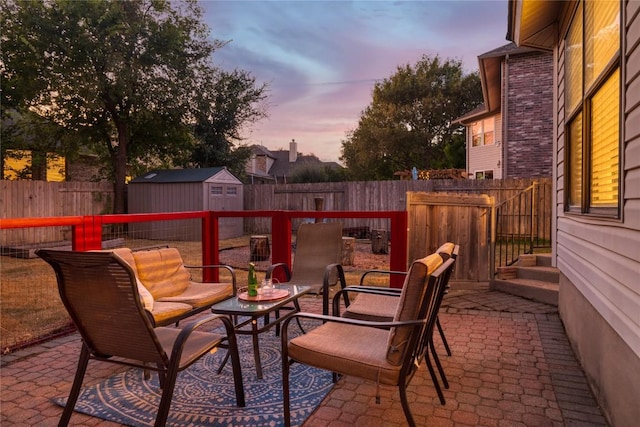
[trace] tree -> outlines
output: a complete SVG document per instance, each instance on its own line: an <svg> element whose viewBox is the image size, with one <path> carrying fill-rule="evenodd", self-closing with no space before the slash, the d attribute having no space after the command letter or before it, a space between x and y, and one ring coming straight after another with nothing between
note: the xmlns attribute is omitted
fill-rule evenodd
<svg viewBox="0 0 640 427"><path fill-rule="evenodd" d="M331 166L321 163L306 163L294 169L289 179L289 183L306 183L329 182L340 182L345 181L345 173L343 168L337 165Z"/></svg>
<svg viewBox="0 0 640 427"><path fill-rule="evenodd" d="M266 113L260 108L246 108L264 99L264 89L256 87L254 78L244 71L236 70L232 73L221 71L206 77L213 79L210 83L214 88L213 92L203 94L197 100L200 105L195 112L194 134L196 138L196 144L191 156L191 161L201 167L226 166L237 177L241 179L245 176L245 166L251 154L251 149L245 145L235 146L242 140L239 131L245 123L250 123L265 117ZM208 105L216 105L214 110L207 108Z"/></svg>
<svg viewBox="0 0 640 427"><path fill-rule="evenodd" d="M448 168L464 166L464 150L460 151L460 143L464 147L463 127L451 125L453 121L482 103L482 94L478 73L463 75L461 62L448 59L443 63L437 55L434 59L424 55L413 67L409 65L398 67L395 74L374 86L372 103L362 112L357 128L349 132L342 142L342 159L348 169L351 180L377 180L392 179L394 172L413 168L424 169Z"/></svg>
<svg viewBox="0 0 640 427"><path fill-rule="evenodd" d="M83 142L100 145L103 155L108 156L115 189L114 212L124 213L124 189L126 174L136 167L153 164L173 165L188 162L195 147L210 144L208 140L198 139L197 124L204 128L215 121L201 122L202 117L216 117L217 104L205 102L216 98L220 73L212 64L212 54L226 43L208 38L209 30L201 21L202 13L195 0L176 2L165 0L142 0L133 2L94 0L81 1L47 0L2 0L2 107L20 110L35 109ZM261 117L260 110L253 104L263 100L265 86L239 93L246 95L229 114L238 114L232 123L236 130L247 122ZM246 74L232 74L238 82L253 84Z"/></svg>

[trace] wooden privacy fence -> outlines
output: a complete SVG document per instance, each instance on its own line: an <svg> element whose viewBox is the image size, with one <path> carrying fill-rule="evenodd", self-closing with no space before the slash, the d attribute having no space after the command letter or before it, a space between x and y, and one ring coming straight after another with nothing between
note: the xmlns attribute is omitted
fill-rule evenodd
<svg viewBox="0 0 640 427"><path fill-rule="evenodd" d="M551 204L552 184L550 179L511 179L507 180L437 180L349 182L294 184L267 184L243 185L244 200L243 209L247 211L317 211L317 201L322 200L322 210L351 212L398 211L407 209L407 193L413 192L479 195L483 194L493 198L497 204L513 197L537 182L539 190L535 205L536 217L551 219ZM113 198L113 189L111 183L77 182L56 183L37 181L2 181L0 183L0 221L4 218L23 218L110 214ZM42 229L2 230L0 236L4 244L25 244L70 240L69 229L41 228ZM369 218L344 218L343 227L358 230L390 230L389 219L373 216ZM271 234L271 221L264 216L244 217L244 234ZM550 221L545 221L545 227L541 237L550 240ZM300 223L310 219L294 218L292 224L295 230ZM506 229L506 234L515 231Z"/></svg>
<svg viewBox="0 0 640 427"><path fill-rule="evenodd" d="M510 179L506 180L446 180L382 181L292 184L257 184L244 186L244 210L315 210L315 199L323 199L323 210L332 211L393 211L407 209L407 192L483 194L494 198L496 203L512 198L536 182L539 184L540 194L549 199L537 204L540 217L551 218L551 189L552 184L550 179ZM388 224L383 218L369 219L345 219L344 227L367 227L371 230L376 229L388 229ZM255 234L269 233L270 222L263 218L246 218L245 223L245 232Z"/></svg>
<svg viewBox="0 0 640 427"><path fill-rule="evenodd" d="M112 212L114 192L112 183L106 182L51 182L22 180L16 181L0 180L0 221L4 218L25 218L74 216L108 214ZM41 242L53 242L70 239L70 227L62 228L29 228L10 230L2 230L0 236L3 245L14 244L25 244Z"/></svg>
<svg viewBox="0 0 640 427"><path fill-rule="evenodd" d="M407 240L409 261L421 258L434 251L444 242L452 242L460 245L460 253L452 280L457 281L489 281L491 276L491 218L495 203L495 197L462 193L441 193L407 192L408 232Z"/></svg>

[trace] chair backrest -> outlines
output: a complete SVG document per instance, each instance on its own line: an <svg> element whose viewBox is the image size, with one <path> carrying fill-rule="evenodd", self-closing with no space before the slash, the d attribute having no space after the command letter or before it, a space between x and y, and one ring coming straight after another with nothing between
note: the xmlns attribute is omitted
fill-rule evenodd
<svg viewBox="0 0 640 427"><path fill-rule="evenodd" d="M433 290L427 284L432 273L443 264L442 257L438 254L431 254L431 255L413 262L406 276L393 321L403 321L419 319L424 309L424 299L433 297L427 293ZM402 327L400 328L392 328L389 335L387 359L391 364L398 365L402 363L409 342L409 338L413 329L408 327Z"/></svg>
<svg viewBox="0 0 640 427"><path fill-rule="evenodd" d="M185 291L189 286L190 274L184 265L183 260L177 248L170 247L148 250L136 251L133 255L138 276L142 282L156 300L165 297L169 297L179 295Z"/></svg>
<svg viewBox="0 0 640 427"><path fill-rule="evenodd" d="M138 361L166 366L168 362L168 357L158 340L140 301L135 276L130 266L116 254L108 252L79 252L48 250L39 250L35 253L52 266L56 274L59 293L62 301L83 339L84 343L92 354L103 357L116 356Z"/></svg>
<svg viewBox="0 0 640 427"><path fill-rule="evenodd" d="M296 235L296 249L291 274L291 281L300 282L307 282L311 284L321 284L323 279L326 265L340 263L342 250L342 224L334 222L332 223L304 223L299 226ZM331 284L335 284L336 278L332 278Z"/></svg>

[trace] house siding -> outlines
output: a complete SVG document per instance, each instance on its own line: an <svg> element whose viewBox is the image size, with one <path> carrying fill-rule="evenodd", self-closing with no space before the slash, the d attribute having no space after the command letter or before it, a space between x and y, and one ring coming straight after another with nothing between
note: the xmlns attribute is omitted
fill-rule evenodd
<svg viewBox="0 0 640 427"><path fill-rule="evenodd" d="M469 148L469 154L467 171L470 179L475 179L475 172L491 170L494 174L494 179L503 179L502 168L502 121L500 115L495 115L494 131L495 139L494 144L491 145L472 147L472 136L470 127L467 127L467 145Z"/></svg>
<svg viewBox="0 0 640 427"><path fill-rule="evenodd" d="M534 52L507 57L503 62L503 88L506 98L503 102L503 113L506 125L506 163L505 178L551 177L553 168L552 150L553 144L553 56L547 52Z"/></svg>
<svg viewBox="0 0 640 427"><path fill-rule="evenodd" d="M623 22L621 30L624 41L621 72L622 85L621 148L620 154L621 172L622 216L620 220L604 220L591 217L570 215L564 212L565 166L564 52L562 41L556 47L557 90L556 107L557 136L556 157L557 242L556 247L557 265L561 273L559 310L569 338L600 404L612 425L619 426L634 426L640 418L640 407L637 403L640 396L640 91L640 2L622 2ZM571 5L567 4L563 12L565 16L571 12Z"/></svg>

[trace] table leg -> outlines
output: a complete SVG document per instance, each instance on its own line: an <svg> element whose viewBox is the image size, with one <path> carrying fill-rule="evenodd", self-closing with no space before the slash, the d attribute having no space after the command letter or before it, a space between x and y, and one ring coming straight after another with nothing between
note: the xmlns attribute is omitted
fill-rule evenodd
<svg viewBox="0 0 640 427"><path fill-rule="evenodd" d="M263 378L263 376L259 346L259 341L257 323L257 319L253 317L251 321L252 329L252 334L254 357L254 361L256 365L256 372L258 380Z"/></svg>
<svg viewBox="0 0 640 427"><path fill-rule="evenodd" d="M295 313L301 312L301 307L300 307L298 299L295 299L294 301ZM302 326L301 322L299 317L296 317L296 321L300 329L303 334L306 334L306 332Z"/></svg>

